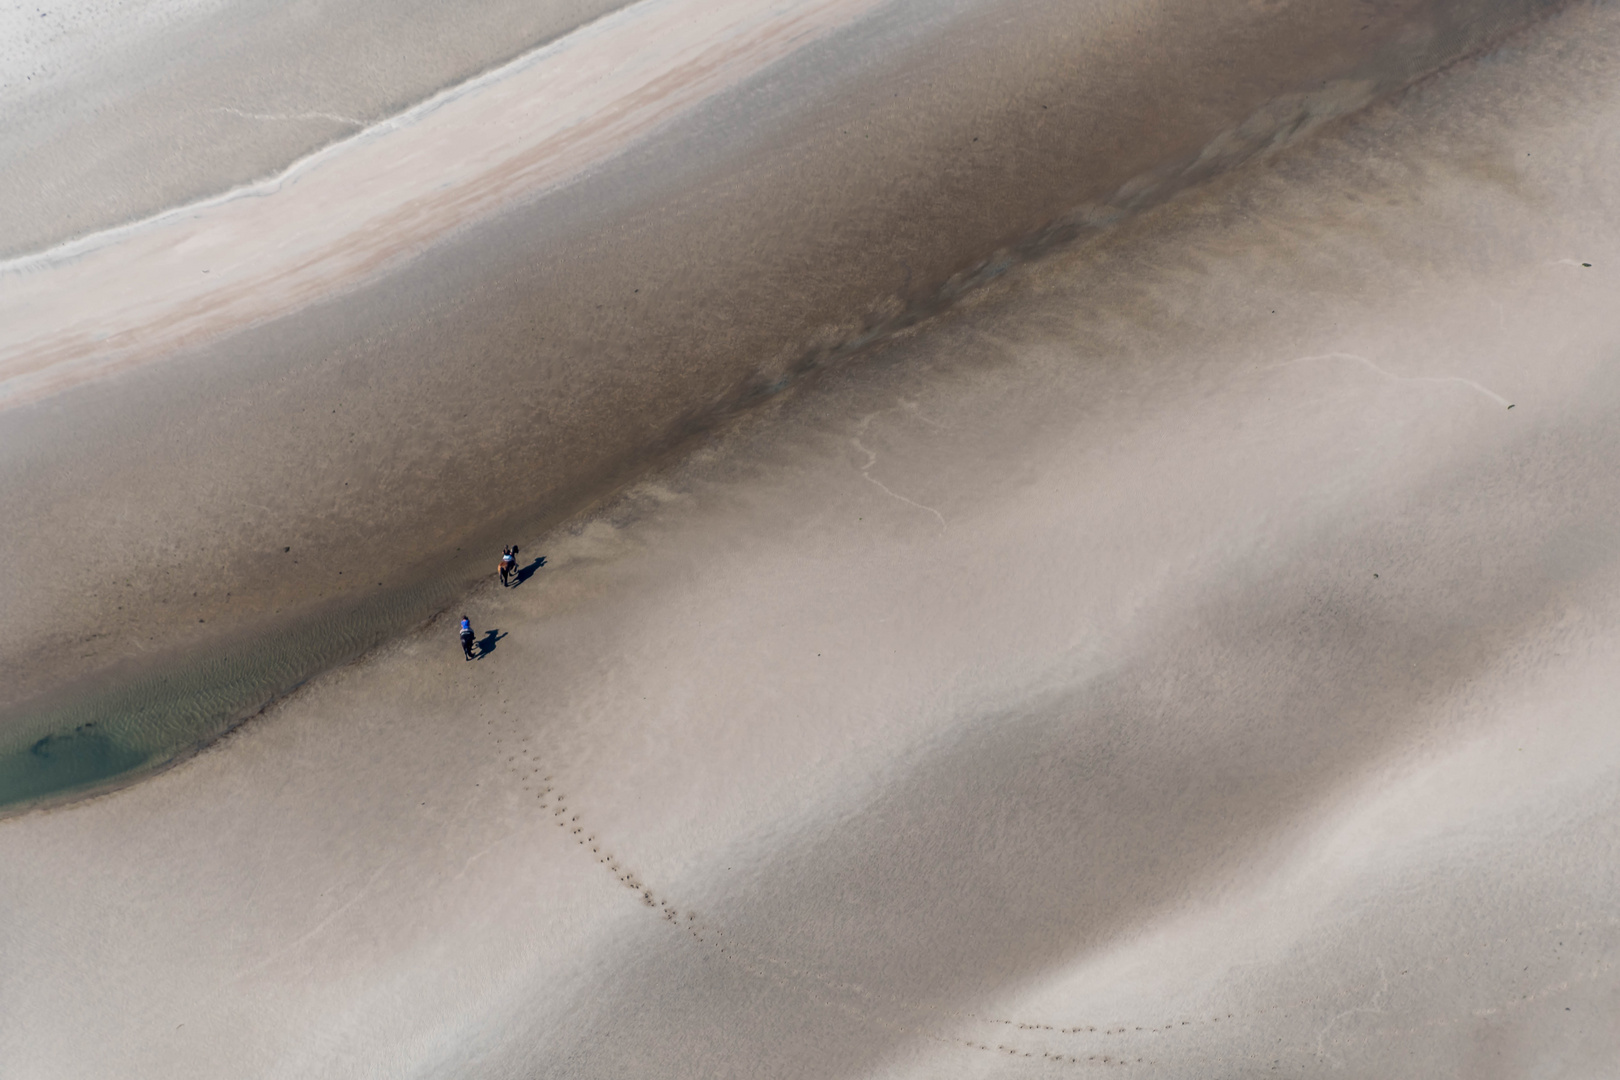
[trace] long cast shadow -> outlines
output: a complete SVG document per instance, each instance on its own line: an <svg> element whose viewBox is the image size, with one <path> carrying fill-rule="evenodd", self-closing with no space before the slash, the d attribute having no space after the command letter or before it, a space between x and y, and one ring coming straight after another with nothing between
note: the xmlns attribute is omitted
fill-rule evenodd
<svg viewBox="0 0 1620 1080"><path fill-rule="evenodd" d="M544 556L540 556L527 565L518 570L516 576L515 585L520 585L531 577L540 568L544 566L546 561Z"/></svg>
<svg viewBox="0 0 1620 1080"><path fill-rule="evenodd" d="M495 629L489 629L477 643L476 657L480 659L492 653L497 648L497 642L508 635Z"/></svg>

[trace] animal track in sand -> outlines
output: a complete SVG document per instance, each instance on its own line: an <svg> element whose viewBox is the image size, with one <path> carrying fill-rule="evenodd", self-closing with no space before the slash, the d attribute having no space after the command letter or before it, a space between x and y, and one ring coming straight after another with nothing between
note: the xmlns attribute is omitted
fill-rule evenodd
<svg viewBox="0 0 1620 1080"><path fill-rule="evenodd" d="M532 789L540 808L550 808L559 828L568 827L577 844L659 918L728 965L855 1021L957 1048L1069 1066L1118 1067L1156 1064L1153 1058L1127 1051L1144 1049L1139 1040L1196 1035L1210 1025L1244 1025L1286 1008L1282 1005L1230 1013L1177 1017L1141 1024L1131 1022L1050 1024L989 1016L925 1004L824 975L757 952L704 921L695 910L678 905L651 886L613 852L607 842L582 820L584 814L553 786L554 775L542 772L541 758L526 747L504 763L526 793ZM904 1016L932 1015L953 1025L1009 1028L1038 1039L1042 1036L1081 1041L1083 1047L1031 1045L958 1035L942 1035L938 1028ZM1466 961L1505 945L1522 945L1522 938L1499 937L1473 944L1468 950L1398 971L1384 986ZM1620 927L1620 918L1603 921L1568 921L1541 928L1545 935L1580 936L1590 929ZM1532 996L1539 998L1567 989L1567 983L1554 983ZM1448 1020L1432 1020L1428 1026L1444 1026ZM1503 1007L1510 1009L1522 1003L1516 999ZM1101 1052L1104 1044L1119 1048Z"/></svg>
<svg viewBox="0 0 1620 1080"><path fill-rule="evenodd" d="M713 956L754 978L762 979L786 991L810 998L814 1003L855 1020L944 1045L1068 1065L1122 1065L1135 1063L1120 1055L1086 1055L1054 1053L1048 1050L943 1036L937 1030L900 1017L874 1012L872 1005L883 998L860 987L797 968L748 948L702 920L696 910L681 907L654 890L639 874L626 866L582 819L583 815L565 793L554 790L552 773L542 773L539 756L525 747L503 763L525 793L532 790L539 807L549 809L557 827L569 827L579 846L589 849L592 859L611 873L620 885L637 894L641 905L657 913L660 920L687 936ZM896 998L888 1000L891 1005L911 1012L938 1011L921 1008ZM968 1014L956 1013L955 1020L978 1020ZM1037 1025L1019 1025L1026 1030L1046 1030Z"/></svg>

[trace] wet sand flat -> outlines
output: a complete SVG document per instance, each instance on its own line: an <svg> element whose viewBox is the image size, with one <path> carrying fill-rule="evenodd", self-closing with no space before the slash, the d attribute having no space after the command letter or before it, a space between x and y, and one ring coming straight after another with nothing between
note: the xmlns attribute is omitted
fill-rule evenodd
<svg viewBox="0 0 1620 1080"><path fill-rule="evenodd" d="M1572 10L1500 50L998 280L860 363L825 372L738 419L592 516L543 535L547 564L516 589L475 591L466 608L493 651L467 664L443 620L326 676L187 764L114 795L1 822L0 1057L29 1076L1029 1076L1602 1075L1616 1057L1620 739L1612 722L1620 600L1615 560L1616 316L1619 11L1598 5Z"/></svg>
<svg viewBox="0 0 1620 1080"><path fill-rule="evenodd" d="M1371 14L1330 2L1273 8L1121 3L1078 14L1070 4L791 4L762 15L746 2L713 7L690 26L676 0L616 13L553 48L557 59L592 57L562 92L550 61L516 68L389 128L332 148L284 183L7 264L4 367L11 407L0 413L0 603L12 617L0 625L0 772L29 772L17 795L168 761L306 679L440 610L511 536L551 528L735 411L941 307L1042 245L1130 215L1400 87L1544 10L1542 3L1402 3ZM40 746L72 768L36 770ZM573 128L541 106L580 108ZM522 137L477 140L511 122ZM600 43L622 31L621 63ZM511 97L519 75L540 81Z"/></svg>

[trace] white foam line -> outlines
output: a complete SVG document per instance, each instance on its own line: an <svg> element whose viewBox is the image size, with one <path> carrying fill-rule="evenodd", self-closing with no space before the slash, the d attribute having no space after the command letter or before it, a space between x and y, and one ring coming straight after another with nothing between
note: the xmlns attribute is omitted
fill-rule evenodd
<svg viewBox="0 0 1620 1080"><path fill-rule="evenodd" d="M276 122L300 122L310 120L329 120L357 127L366 127L365 122L359 119L332 113L315 111L288 114L251 112L231 107L217 107L210 111L241 117L246 119Z"/></svg>
<svg viewBox="0 0 1620 1080"><path fill-rule="evenodd" d="M880 413L871 413L863 418L857 428L858 434L851 440L854 446L867 456L868 460L860 469L861 475L889 496L908 505L931 514L937 518L943 531L947 528L946 521L938 510L920 503L892 490L869 473L878 458L878 454L864 445L859 436L865 433L867 426Z"/></svg>
<svg viewBox="0 0 1620 1080"><path fill-rule="evenodd" d="M389 858L377 867L363 885L346 900L320 920L311 928L281 948L232 976L229 982L235 982L263 970L301 947L318 935L368 895L378 879L398 858Z"/></svg>
<svg viewBox="0 0 1620 1080"><path fill-rule="evenodd" d="M1474 380L1455 376L1405 376L1386 370L1365 357L1340 351L1323 354L1305 356L1282 362L1269 369L1274 370L1301 363L1337 359L1342 359L1354 361L1387 378L1400 382L1457 383L1470 388L1507 408L1512 408L1512 403Z"/></svg>
<svg viewBox="0 0 1620 1080"><path fill-rule="evenodd" d="M0 274L29 270L84 254L151 226L180 219L243 198L274 194L286 183L325 158L337 154L356 143L411 124L451 102L484 87L503 80L572 47L580 41L644 16L649 9L668 5L676 0L638 0L500 65L443 90L402 111L382 119L341 140L334 141L294 161L273 175L176 207L167 208L137 220L84 235L42 250L0 261Z"/></svg>

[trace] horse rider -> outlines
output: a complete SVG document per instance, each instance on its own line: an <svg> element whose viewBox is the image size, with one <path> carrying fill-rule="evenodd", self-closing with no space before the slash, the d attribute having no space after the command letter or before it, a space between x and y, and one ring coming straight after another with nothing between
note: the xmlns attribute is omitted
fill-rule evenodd
<svg viewBox="0 0 1620 1080"><path fill-rule="evenodd" d="M461 620L459 634L466 661L473 659L473 646L476 635L471 626L469 618L464 614Z"/></svg>
<svg viewBox="0 0 1620 1080"><path fill-rule="evenodd" d="M515 573L518 550L517 546L503 547L503 554L499 564L500 577L504 587L509 583L509 576Z"/></svg>

